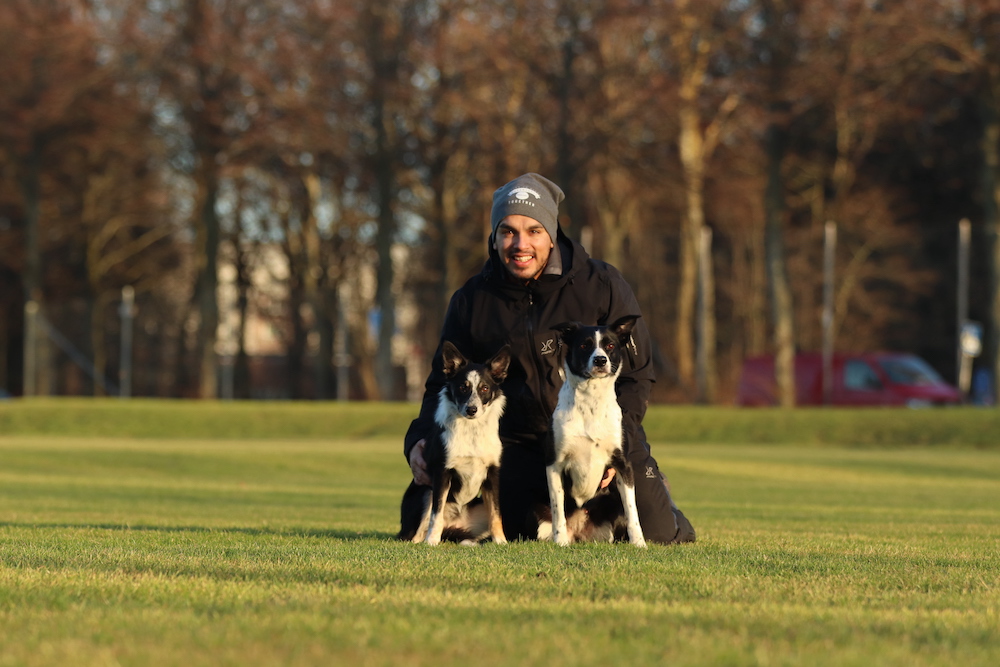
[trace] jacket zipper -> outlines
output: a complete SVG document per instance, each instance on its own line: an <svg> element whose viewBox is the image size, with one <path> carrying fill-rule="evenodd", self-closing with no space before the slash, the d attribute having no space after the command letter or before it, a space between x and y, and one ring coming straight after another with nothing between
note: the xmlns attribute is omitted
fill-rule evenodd
<svg viewBox="0 0 1000 667"><path fill-rule="evenodd" d="M535 391L546 413L550 416L552 411L549 406L549 397L543 389L543 365L541 362L534 337L535 324L534 319L535 312L534 305L533 290L530 286L528 289L528 303L527 336L536 373L535 378Z"/></svg>

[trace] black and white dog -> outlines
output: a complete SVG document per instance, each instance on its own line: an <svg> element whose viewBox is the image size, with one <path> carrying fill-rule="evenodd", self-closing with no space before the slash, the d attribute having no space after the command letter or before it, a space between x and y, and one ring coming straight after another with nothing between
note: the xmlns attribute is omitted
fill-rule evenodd
<svg viewBox="0 0 1000 667"><path fill-rule="evenodd" d="M565 378L553 416L552 438L547 453L546 469L551 511L551 539L564 547L572 542L600 539L614 540L619 517L623 514L630 543L643 548L646 544L638 518L633 472L623 453L623 435L622 412L617 400L615 384L620 373L624 349L631 341L631 333L639 316L626 316L607 326L585 326L578 322L565 323L555 327L566 350L564 365ZM613 468L620 501L599 488L608 468ZM571 522L567 523L566 509L570 499L575 503L576 510L570 505ZM543 525L539 532L540 539L545 537ZM585 505L593 499L593 511Z"/></svg>
<svg viewBox="0 0 1000 667"><path fill-rule="evenodd" d="M439 428L425 443L424 456L432 483L432 488L411 483L402 500L400 539L436 545L444 539L457 542L476 543L490 535L495 543L506 543L499 511L499 467L502 447L499 435L499 422L505 406L505 398L499 386L506 377L510 359L510 348L506 345L484 364L472 363L449 341L444 341L442 351L444 372L447 379L439 394L435 420Z"/></svg>

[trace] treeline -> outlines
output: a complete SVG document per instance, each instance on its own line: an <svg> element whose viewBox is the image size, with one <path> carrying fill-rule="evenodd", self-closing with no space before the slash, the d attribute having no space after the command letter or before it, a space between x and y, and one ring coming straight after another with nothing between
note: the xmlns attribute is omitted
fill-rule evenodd
<svg viewBox="0 0 1000 667"><path fill-rule="evenodd" d="M125 371L122 289L135 289L131 390L136 395L213 397L262 395L255 387L280 377L280 396L400 399L426 371L449 295L484 262L490 200L493 189L526 170L541 172L565 188L562 227L599 257L620 267L635 289L656 342L657 400L728 402L745 355L821 348L824 225L835 222L838 233L832 330L840 350L903 349L920 353L950 378L956 371L957 222L968 217L973 229L970 317L986 327L984 367L997 369L1000 261L997 237L1000 189L1000 0L507 0L3 0L0 20L0 389L48 394L116 393ZM279 364L263 365L247 339L262 321L278 347ZM39 322L24 320L28 301L38 304ZM35 371L24 378L26 341Z"/></svg>

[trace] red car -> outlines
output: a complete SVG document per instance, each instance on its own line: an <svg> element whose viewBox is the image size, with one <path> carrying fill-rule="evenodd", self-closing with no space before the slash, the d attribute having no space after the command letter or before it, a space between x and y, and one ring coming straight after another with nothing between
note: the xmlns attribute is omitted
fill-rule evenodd
<svg viewBox="0 0 1000 667"><path fill-rule="evenodd" d="M837 353L832 360L833 381L830 404L836 406L903 406L918 407L936 405L961 404L964 398L959 390L945 381L928 363L916 355L906 353L875 352L859 354ZM774 371L774 360L772 355L745 359L737 394L737 404L743 406L769 406L778 404ZM823 362L821 353L798 353L795 358L796 404L802 406L823 405Z"/></svg>

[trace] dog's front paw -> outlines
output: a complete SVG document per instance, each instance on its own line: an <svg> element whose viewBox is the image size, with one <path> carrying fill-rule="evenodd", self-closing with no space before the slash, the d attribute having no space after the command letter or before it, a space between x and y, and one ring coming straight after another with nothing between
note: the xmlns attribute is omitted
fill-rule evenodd
<svg viewBox="0 0 1000 667"><path fill-rule="evenodd" d="M498 535L500 536L494 536L492 541L496 544L504 545L508 543L506 539L503 535Z"/></svg>
<svg viewBox="0 0 1000 667"><path fill-rule="evenodd" d="M571 540L567 532L557 532L553 534L553 541L560 546L568 546L571 544Z"/></svg>
<svg viewBox="0 0 1000 667"><path fill-rule="evenodd" d="M647 544L645 540L642 536L637 537L637 538L630 540L634 546L642 548L646 548Z"/></svg>
<svg viewBox="0 0 1000 667"><path fill-rule="evenodd" d="M436 537L432 535L428 535L425 541L426 545L435 546L439 545L441 541L441 537Z"/></svg>

